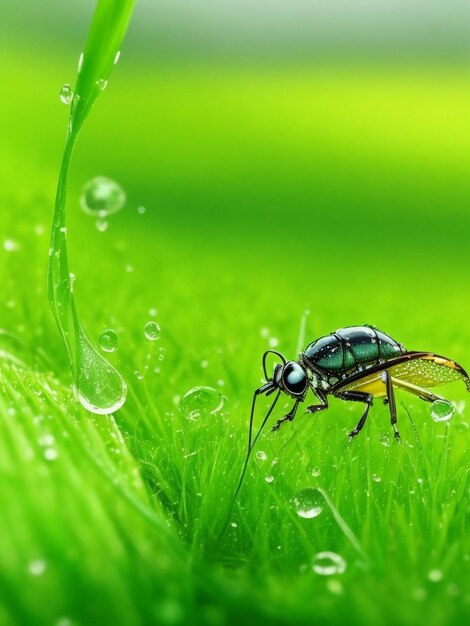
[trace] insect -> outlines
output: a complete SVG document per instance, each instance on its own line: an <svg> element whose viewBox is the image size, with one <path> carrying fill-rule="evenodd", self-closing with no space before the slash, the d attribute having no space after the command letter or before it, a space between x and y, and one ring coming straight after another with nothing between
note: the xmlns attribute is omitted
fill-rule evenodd
<svg viewBox="0 0 470 626"><path fill-rule="evenodd" d="M267 382L254 391L250 418L248 452L242 478L251 452L282 392L291 397L294 402L290 411L274 425L273 430L277 431L284 422L293 420L300 404L305 401L310 389L319 401L306 407L309 414L328 409L328 395L347 401L362 403L366 406L359 421L349 435L351 439L357 436L363 428L375 398L382 398L389 408L391 423L396 440L400 439L397 423L397 413L394 389L401 389L431 403L445 398L431 392L427 388L462 379L470 392L470 378L464 369L454 361L430 352L408 351L390 336L371 325L344 327L310 343L300 355L297 361L287 361L281 353L273 350L266 351L263 356L263 368ZM276 396L256 436L253 441L253 421L256 399L261 394L269 395L277 391ZM274 367L272 377L267 377L266 360L269 354L275 354L282 362Z"/></svg>

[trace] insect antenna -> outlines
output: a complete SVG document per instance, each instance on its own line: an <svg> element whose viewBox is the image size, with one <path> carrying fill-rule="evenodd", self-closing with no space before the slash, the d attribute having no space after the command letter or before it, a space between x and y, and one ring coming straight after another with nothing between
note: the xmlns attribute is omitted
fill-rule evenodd
<svg viewBox="0 0 470 626"><path fill-rule="evenodd" d="M260 394L265 393L269 395L275 391L276 387L271 381L261 387L255 390L252 403L249 426L248 446L244 464L237 488L235 492L234 499L237 497L243 482L246 472L251 453L264 427L275 407L281 392L279 390L260 427L256 435L253 440L253 424L255 407L257 398Z"/></svg>

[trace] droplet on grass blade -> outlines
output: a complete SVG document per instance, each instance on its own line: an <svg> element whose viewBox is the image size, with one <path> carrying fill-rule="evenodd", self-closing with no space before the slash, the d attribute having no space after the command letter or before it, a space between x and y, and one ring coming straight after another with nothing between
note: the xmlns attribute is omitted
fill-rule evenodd
<svg viewBox="0 0 470 626"><path fill-rule="evenodd" d="M109 352L109 353L117 351L119 343L117 334L114 330L110 329L105 329L107 330L103 331L99 337L99 345L101 349L105 352Z"/></svg>
<svg viewBox="0 0 470 626"><path fill-rule="evenodd" d="M84 212L99 218L104 218L121 210L126 202L126 194L120 185L115 181L107 177L99 176L90 180L84 185L80 199L80 205Z"/></svg>
<svg viewBox="0 0 470 626"><path fill-rule="evenodd" d="M455 411L454 406L448 401L444 399L438 399L433 402L430 409L433 420L437 422L447 421L451 418Z"/></svg>
<svg viewBox="0 0 470 626"><path fill-rule="evenodd" d="M70 85L68 84L64 84L64 85L61 89L59 95L61 102L69 106L72 102L74 97L74 93Z"/></svg>
<svg viewBox="0 0 470 626"><path fill-rule="evenodd" d="M226 399L216 390L210 387L203 386L199 386L191 389L185 393L180 402L179 409L183 416L192 421L197 421L201 416L218 413L223 407Z"/></svg>
<svg viewBox="0 0 470 626"><path fill-rule="evenodd" d="M317 489L311 488L307 488L298 492L293 501L298 516L307 519L311 519L320 515L323 511L324 501L323 497Z"/></svg>
<svg viewBox="0 0 470 626"><path fill-rule="evenodd" d="M328 551L324 551L316 554L314 558L312 567L314 572L323 576L328 576L345 573L346 568L346 561L341 556L336 553Z"/></svg>

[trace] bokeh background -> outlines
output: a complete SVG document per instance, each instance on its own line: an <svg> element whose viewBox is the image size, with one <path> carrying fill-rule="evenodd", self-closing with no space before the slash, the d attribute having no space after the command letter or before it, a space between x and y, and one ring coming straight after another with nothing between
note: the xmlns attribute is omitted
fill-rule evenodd
<svg viewBox="0 0 470 626"><path fill-rule="evenodd" d="M470 8L466 2L365 0L360 2L303 0L138 0L118 65L83 130L72 167L67 214L71 268L76 275L75 294L81 318L93 341L110 325L119 332L121 346L116 363L126 374L132 397L137 397L135 369L144 370L148 356L141 332L152 308L158 309L164 355L145 391L168 416L181 395L195 385L207 384L224 391L238 440L244 437L252 389L259 384L261 353L272 346L294 359L305 309L305 343L345 325L373 323L412 349L432 350L470 366L469 287L470 257L470 105L469 38ZM21 338L24 354L41 350L60 383L70 384L68 365L47 304L45 287L49 229L68 111L58 98L63 83L75 83L77 65L95 2L3 0L0 4L0 241L14 241L1 250L0 326ZM399 603L404 624L420 617L436 625L462 619L470 598L465 593L461 524L452 529L453 551L445 562L445 537L430 561L421 562L431 545L415 546L441 520L438 504L428 520L425 499L416 518L396 515L407 528L415 523L416 537L385 556L373 542L382 529L380 515L369 517L362 536L384 568L378 579L362 580L358 569L346 598L339 587L320 591L318 606L308 613L309 586L279 596L285 586L259 565L263 551L227 557L229 563L252 563L260 589L269 586L236 617L246 619L254 605L267 623L316 618L332 624L339 614L355 623L397 623ZM113 579L116 562L130 581L144 549L122 543L106 566L104 548L84 536L83 543L96 556L77 587L96 599L126 597ZM104 233L78 207L82 184L99 174L120 182L129 197L125 209L112 217ZM342 449L333 447L356 422L355 410L341 411L338 404L321 422L323 453L312 438L308 449L291 449L292 458L311 465L324 453L332 466ZM0 578L25 625L40 611L25 612L13 601L16 556L14 539L2 547L11 557ZM44 522L20 539L27 550L52 523L37 501L34 515ZM465 424L452 440L453 462L461 468L465 453ZM198 528L199 500L187 497L185 529ZM114 623L141 623L131 607L115 604ZM439 594L427 578L431 566L449 570ZM464 420L465 388L457 386L449 396L461 406L457 419ZM348 490L346 478L339 492L331 469L331 487L337 507ZM178 623L180 613L171 605L161 622ZM223 623L223 614L213 610L200 623ZM364 520L359 506L349 521L357 532ZM413 451L403 462L402 473L412 476ZM12 524L3 534L6 538L23 513L10 509ZM79 501L71 497L67 511L80 515ZM375 441L367 454L382 458L382 447ZM217 518L215 503L206 504L206 519ZM126 571L118 552L136 557ZM260 506L268 527L270 495ZM302 419L296 420L300 440L309 429ZM274 568L292 575L289 559ZM425 464L437 469L440 456L436 453ZM263 608L263 593L275 600L270 609ZM77 571L70 564L63 571L74 580ZM387 583L388 563L398 568ZM234 477L242 459L233 456ZM384 430L386 410L377 409ZM440 435L431 422L426 435ZM381 470L394 465L388 456ZM292 481L302 474L293 466ZM44 494L57 487L44 483ZM411 432L405 417L404 438ZM265 542L276 542L266 530ZM375 592L383 604L374 606Z"/></svg>

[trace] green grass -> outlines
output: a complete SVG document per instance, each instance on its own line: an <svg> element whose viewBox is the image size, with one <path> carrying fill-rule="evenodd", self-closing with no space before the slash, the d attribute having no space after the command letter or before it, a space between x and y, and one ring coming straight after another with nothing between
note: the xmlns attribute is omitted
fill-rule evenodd
<svg viewBox="0 0 470 626"><path fill-rule="evenodd" d="M2 144L2 169L9 174L1 192L0 239L16 241L17 251L0 250L1 326L16 338L0 334L0 454L0 622L2 626L134 624L328 624L395 625L464 623L468 616L468 411L463 384L441 390L459 409L448 425L431 421L428 404L398 393L400 444L383 445L383 434L391 434L387 408L377 403L362 435L349 445L346 434L359 418L360 407L332 400L330 411L312 417L301 413L277 434L266 431L258 443L268 460L252 459L237 505L229 511L244 458L251 396L261 377L260 359L269 342L260 331L266 327L287 356L294 358L302 312L309 305L306 342L345 324L374 323L413 349L430 349L470 366L468 212L461 209L468 195L466 138L469 88L465 76L371 69L351 75L329 69L302 72L180 68L137 71L123 62L84 131L72 170L69 215L70 265L77 278L74 292L82 322L94 344L103 328L112 327L119 333L120 349L112 358L130 388L126 406L112 417L90 415L73 399L68 364L47 303L46 271L53 192L65 121L54 99L67 70L53 58L43 85L20 57L9 84L27 80L35 89L34 107L14 97L2 105L12 124ZM78 208L78 190L87 179L101 173L116 177L130 194L128 206L102 234ZM188 422L178 410L179 397L196 385L211 385L226 396L223 412ZM330 503L315 520L297 517L292 501L299 489L322 488ZM323 550L337 551L348 563L345 573L328 579L311 571L312 556ZM455 115L448 131L429 138L428 128L439 128L447 114L433 98L444 84ZM155 345L146 342L142 331L154 306L163 336ZM429 580L433 569L443 574L439 581ZM322 107L312 111L319 93Z"/></svg>

